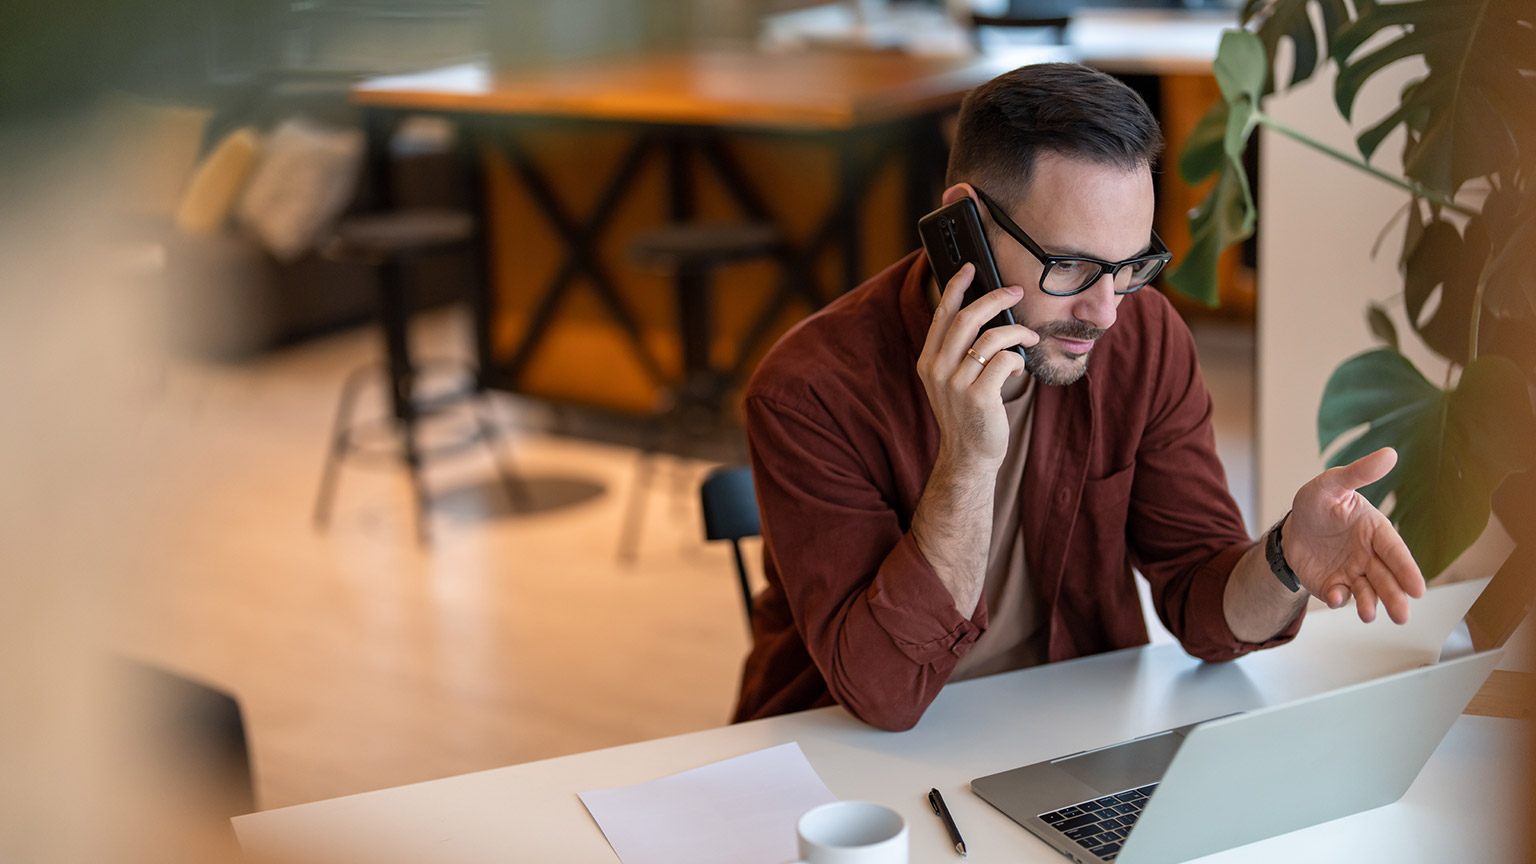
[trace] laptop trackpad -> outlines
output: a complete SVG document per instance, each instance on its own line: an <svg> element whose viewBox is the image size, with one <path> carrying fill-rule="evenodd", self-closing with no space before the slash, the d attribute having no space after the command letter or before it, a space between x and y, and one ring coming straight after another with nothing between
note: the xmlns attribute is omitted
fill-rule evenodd
<svg viewBox="0 0 1536 864"><path fill-rule="evenodd" d="M1175 729L1150 736L1053 761L1053 765L1104 794L1112 794L1159 780L1185 738Z"/></svg>

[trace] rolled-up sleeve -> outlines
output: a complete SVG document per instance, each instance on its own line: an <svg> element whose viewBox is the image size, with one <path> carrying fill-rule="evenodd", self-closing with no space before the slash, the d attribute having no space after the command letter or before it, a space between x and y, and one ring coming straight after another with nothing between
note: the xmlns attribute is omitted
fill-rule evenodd
<svg viewBox="0 0 1536 864"><path fill-rule="evenodd" d="M1187 328L1170 311L1162 320L1160 368L1144 433L1138 448L1127 532L1133 562L1149 581L1154 607L1163 623L1191 655L1207 661L1223 661L1289 641L1300 629L1304 610L1273 638L1257 643L1240 640L1231 631L1224 614L1225 587L1238 562L1253 543L1227 487L1225 473L1217 455L1212 424L1212 403L1198 364L1195 346Z"/></svg>
<svg viewBox="0 0 1536 864"><path fill-rule="evenodd" d="M791 406L754 395L745 404L750 449L761 514L766 555L772 561L796 627L834 699L861 720L881 729L900 731L914 726L986 625L985 603L968 619L957 611L954 600L918 549L899 510L872 478L870 461L879 455L855 445L830 417L806 405Z"/></svg>

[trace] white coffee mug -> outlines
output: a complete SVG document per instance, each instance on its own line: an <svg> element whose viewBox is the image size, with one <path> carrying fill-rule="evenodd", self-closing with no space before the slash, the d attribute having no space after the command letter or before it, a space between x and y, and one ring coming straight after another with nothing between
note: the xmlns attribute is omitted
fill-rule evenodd
<svg viewBox="0 0 1536 864"><path fill-rule="evenodd" d="M804 814L797 822L800 861L795 864L908 864L909 837L906 822L897 811L879 804L861 801L838 801L816 807Z"/></svg>

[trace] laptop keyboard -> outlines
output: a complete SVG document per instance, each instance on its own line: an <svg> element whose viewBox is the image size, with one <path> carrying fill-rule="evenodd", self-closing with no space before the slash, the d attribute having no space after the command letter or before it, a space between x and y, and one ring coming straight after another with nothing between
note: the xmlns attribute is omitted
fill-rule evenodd
<svg viewBox="0 0 1536 864"><path fill-rule="evenodd" d="M1040 814L1039 818L1094 855L1109 862L1115 859L1125 838L1138 818L1145 803L1156 787L1154 783Z"/></svg>

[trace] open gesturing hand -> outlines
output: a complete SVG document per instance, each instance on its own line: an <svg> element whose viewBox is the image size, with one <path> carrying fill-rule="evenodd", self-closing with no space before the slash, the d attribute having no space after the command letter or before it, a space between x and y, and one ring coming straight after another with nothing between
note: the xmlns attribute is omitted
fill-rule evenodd
<svg viewBox="0 0 1536 864"><path fill-rule="evenodd" d="M1398 459L1392 448L1383 448L1344 466L1329 469L1303 486L1296 494L1291 515L1282 530L1282 545L1287 559L1303 587L1335 609L1354 597L1361 621L1374 621L1378 598L1394 623L1405 623L1409 616L1409 598L1422 598L1426 587L1424 577L1404 542L1385 515L1356 490L1386 476Z"/></svg>

